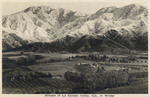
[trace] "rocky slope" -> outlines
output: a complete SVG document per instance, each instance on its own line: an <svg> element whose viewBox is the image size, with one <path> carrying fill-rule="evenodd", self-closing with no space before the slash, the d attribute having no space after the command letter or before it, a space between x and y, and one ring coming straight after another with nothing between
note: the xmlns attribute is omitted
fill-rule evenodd
<svg viewBox="0 0 150 97"><path fill-rule="evenodd" d="M60 8L58 9L54 9L50 7L46 6L36 6L30 7L20 12L7 16L3 16L3 20L2 24L4 32L9 32L7 35L3 34L3 48L4 50L14 48L20 46L24 46L20 48L26 48L28 46L21 43L13 44L8 41L7 42L8 38L4 38L8 35L14 34L18 37L20 37L20 40L27 41L29 42L32 48L36 47L35 44L49 44L48 49L54 51L51 49L60 48L65 48L59 50L76 51L101 51L106 50L106 48L111 46L112 48L140 50L147 50L148 40L147 34L148 32L147 26L148 24L148 9L144 7L139 5L132 4L120 8L114 7L106 7L99 10L95 13L91 15L83 14L76 12ZM11 44L11 46L5 46L5 44ZM47 49L44 45L42 49ZM12 39L12 41L17 41L15 40Z"/></svg>
<svg viewBox="0 0 150 97"><path fill-rule="evenodd" d="M19 37L14 33L10 33L3 31L2 30L3 37L2 37L3 51L15 48L28 44L28 41L26 41Z"/></svg>

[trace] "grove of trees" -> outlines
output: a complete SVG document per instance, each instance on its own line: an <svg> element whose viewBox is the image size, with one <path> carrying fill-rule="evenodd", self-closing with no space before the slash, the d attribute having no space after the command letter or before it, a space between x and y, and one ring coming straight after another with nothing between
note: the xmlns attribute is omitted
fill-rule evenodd
<svg viewBox="0 0 150 97"><path fill-rule="evenodd" d="M125 85L129 84L128 83L129 74L127 72L123 71L107 71L92 73L85 73L87 74L81 73L77 73L69 72L69 71L65 73L64 77L68 80L78 82L82 84L83 85L82 89L80 86L78 89L77 88L75 92L89 92L89 93L96 90L101 90L107 88L115 87Z"/></svg>
<svg viewBox="0 0 150 97"><path fill-rule="evenodd" d="M134 78L138 78L147 77L148 73L147 72L131 73L126 72L128 71L123 71L119 70L119 71L114 70L108 71L102 70L104 71L100 70L97 70L97 72L93 73L71 72L69 72L69 71L65 73L64 78L65 76L66 80L77 82L83 85L81 86L83 87L80 87L73 89L73 92L78 93L90 93L94 91L96 91L103 90L103 89L115 87L127 85L132 81L134 81Z"/></svg>

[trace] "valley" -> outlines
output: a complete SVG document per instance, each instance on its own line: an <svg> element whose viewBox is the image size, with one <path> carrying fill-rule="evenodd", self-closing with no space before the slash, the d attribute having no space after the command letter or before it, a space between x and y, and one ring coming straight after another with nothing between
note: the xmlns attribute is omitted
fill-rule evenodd
<svg viewBox="0 0 150 97"><path fill-rule="evenodd" d="M120 92L115 90L118 88L123 86L121 86L114 88L113 88L112 92L111 89L108 91L103 90L102 92L95 92L98 90L95 90L88 93L124 93L125 91L129 93L147 93L147 89L145 84L149 83L146 81L148 72L147 54L140 54L132 55L134 54L128 55L115 55L107 54L109 55L96 53L91 54L87 53L62 53L64 54L58 53L49 53L29 52L16 51L12 52L4 52L3 55L3 93L32 93L30 94L37 93L81 93L74 88L84 87L83 86L80 82L72 81L74 80L70 81L65 78L65 73L68 72L74 72L86 74L87 73L95 73L102 69L101 73L102 72L113 71L124 71L128 72L128 74L134 76L130 78L131 82L129 80L129 84L122 87L127 87L125 88L121 88ZM142 83L141 84L144 89L143 91L138 90L132 91L128 91L129 88L135 88L135 86L131 84L134 82L134 81L140 79L144 79L144 82L140 80L138 84ZM119 61L108 61L108 60L123 58L127 59L127 58L131 58L123 62L121 60ZM24 63L18 60L25 60ZM28 91L28 88L32 89L30 90L32 91ZM106 57L105 59L103 58ZM85 92L80 92L83 93Z"/></svg>
<svg viewBox="0 0 150 97"><path fill-rule="evenodd" d="M137 4L131 4L120 7L110 6L103 7L90 14L82 13L62 8L53 8L50 6L31 6L19 12L13 14L2 16L2 88L3 94L60 94L90 94L97 93L95 94L105 93L120 94L124 93L135 94L139 93L144 94L148 94L148 8Z"/></svg>

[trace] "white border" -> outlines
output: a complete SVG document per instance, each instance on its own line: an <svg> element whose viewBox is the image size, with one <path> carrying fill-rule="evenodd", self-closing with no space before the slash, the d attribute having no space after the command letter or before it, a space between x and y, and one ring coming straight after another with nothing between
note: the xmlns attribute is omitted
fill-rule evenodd
<svg viewBox="0 0 150 97"><path fill-rule="evenodd" d="M0 0L1 1L0 4L0 10L2 9L1 4L2 6L2 2L109 2L107 3L116 2L129 2L133 3L138 2L147 2L148 4L148 9L150 9L149 2L150 0L108 0L110 1L102 0L12 0L14 1L10 0ZM45 97L45 94L2 94L2 60L0 62L0 78L1 76L0 81L0 93L1 91L0 97ZM115 96L113 97L150 97L150 83L149 85L150 79L150 75L149 73L148 77L149 77L148 81L149 79L148 84L148 94L112 94L113 95ZM2 33L0 33L0 45L1 45L0 49L1 53L2 53ZM149 20L150 16L149 14L148 17L148 38L150 38L149 32L150 26L149 27L150 19ZM0 19L1 25L2 23L2 11L0 11L1 18ZM150 45L148 45L148 57L149 57L150 57L149 53L150 49ZM105 97L105 94L95 94L99 96L97 97L100 97L100 95L104 95L102 96ZM150 59L148 58L148 66L149 64L150 63ZM150 44L150 39L148 39L148 44ZM0 55L0 59L2 59L2 54ZM148 10L148 14L150 13L150 10ZM147 69L150 70L150 66L147 67L149 68ZM0 26L0 29L2 29L2 26ZM58 95L60 94L55 94ZM91 95L93 94L88 94ZM111 94L107 94L110 95L111 95ZM80 97L80 95L78 96ZM149 72L150 73L150 72L150 71Z"/></svg>

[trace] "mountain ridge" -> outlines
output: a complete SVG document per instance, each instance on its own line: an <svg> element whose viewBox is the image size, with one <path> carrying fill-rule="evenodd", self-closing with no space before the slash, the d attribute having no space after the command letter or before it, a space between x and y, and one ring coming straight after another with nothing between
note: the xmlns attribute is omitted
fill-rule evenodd
<svg viewBox="0 0 150 97"><path fill-rule="evenodd" d="M54 44L63 42L67 44L65 47L70 46L74 47L73 46L73 45L78 47L80 47L73 51L78 51L76 50L82 47L80 46L75 45L77 41L78 41L85 36L88 36L103 37L104 40L109 37L110 41L104 42L104 46L107 42L107 47L109 47L108 44L112 43L117 46L116 47L120 48L120 46L121 46L128 49L137 49L141 50L141 48L136 46L137 44L137 40L143 39L142 41L141 43L144 43L146 48L142 49L143 50L147 50L147 41L148 39L143 40L145 39L142 37L147 38L148 29L148 9L140 5L132 4L126 6L118 8L114 6L102 8L93 14L89 15L87 14L83 14L76 11L67 10L62 8L56 9L54 9L48 6L33 6L26 9L20 12L11 15L5 16L4 15L2 21L3 31L9 33L14 33L18 38L19 36L20 41L27 41L28 43L26 45L29 43L33 44L37 42L49 43L53 43ZM11 45L8 49L7 46L3 46L4 50L8 50L17 47L22 46L25 44L19 44L19 42L18 41L18 46L15 46ZM4 40L3 44L9 44L7 40L6 35L3 34L3 40ZM87 45L82 46L83 48L88 45L92 45L91 41L85 39L85 41ZM66 39L69 39L73 41L73 42L66 41ZM126 48L126 44L130 44L130 46ZM101 47L98 47L94 50L101 49ZM119 39L121 39L122 43L121 43ZM11 39L15 42L16 40ZM136 35L141 36L137 38L138 37ZM12 34L8 34L9 36Z"/></svg>

